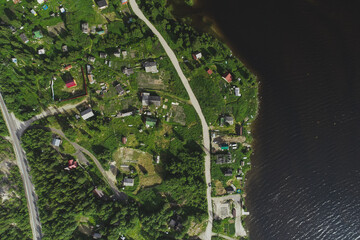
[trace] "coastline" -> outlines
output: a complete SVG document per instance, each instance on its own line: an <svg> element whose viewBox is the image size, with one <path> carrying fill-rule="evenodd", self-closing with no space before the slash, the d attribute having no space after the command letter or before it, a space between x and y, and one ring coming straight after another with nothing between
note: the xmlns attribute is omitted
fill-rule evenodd
<svg viewBox="0 0 360 240"><path fill-rule="evenodd" d="M256 139L252 137L257 134L253 134L256 132L256 123L259 118L259 114L261 105L261 96L260 96L262 85L259 77L256 72L252 67L247 64L246 60L241 57L241 54L233 50L235 48L233 44L226 38L223 32L215 20L204 11L198 11L206 4L199 0L193 0L193 4L191 7L196 10L197 14L202 15L201 19L202 23L196 22L195 25L193 21L198 21L199 17L194 18L190 16L179 16L176 13L172 15L177 19L181 19L187 22L186 17L191 19L189 25L193 27L198 31L202 31L211 35L217 39L229 48L232 52L250 72L255 79L257 83L257 95L256 93L257 102L256 113L253 117L250 127L251 135L250 133L251 138L250 147L251 145L252 152L251 156L253 156L256 148ZM253 166L252 163L253 158L254 157L250 158L251 166L250 170L246 172L245 179L248 179L250 174L252 173ZM244 193L243 191L242 198L246 200L248 184L245 184ZM249 237L249 231L246 223L244 227L247 233L247 237ZM241 222L247 222L246 218Z"/></svg>

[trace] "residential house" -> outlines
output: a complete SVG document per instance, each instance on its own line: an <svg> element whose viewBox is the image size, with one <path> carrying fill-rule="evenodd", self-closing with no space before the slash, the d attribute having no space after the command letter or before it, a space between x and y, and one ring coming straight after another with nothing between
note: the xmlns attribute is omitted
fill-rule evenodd
<svg viewBox="0 0 360 240"><path fill-rule="evenodd" d="M213 74L213 71L209 68L207 71L208 74L211 75Z"/></svg>
<svg viewBox="0 0 360 240"><path fill-rule="evenodd" d="M228 72L226 73L222 76L223 79L229 83L233 82L232 81L232 77L233 78L231 74Z"/></svg>
<svg viewBox="0 0 360 240"><path fill-rule="evenodd" d="M68 163L66 168L65 166L65 170L69 170L77 168L78 164L77 162L72 159L67 161L69 162Z"/></svg>
<svg viewBox="0 0 360 240"><path fill-rule="evenodd" d="M87 76L90 84L94 84L96 81L94 79L94 75L92 74L88 74Z"/></svg>
<svg viewBox="0 0 360 240"><path fill-rule="evenodd" d="M13 0L14 4L16 4L20 2L20 0Z"/></svg>
<svg viewBox="0 0 360 240"><path fill-rule="evenodd" d="M45 54L45 50L46 49L42 48L38 50L38 54L41 55Z"/></svg>
<svg viewBox="0 0 360 240"><path fill-rule="evenodd" d="M25 34L23 33L19 35L21 39L25 44L29 42L29 41Z"/></svg>
<svg viewBox="0 0 360 240"><path fill-rule="evenodd" d="M97 6L98 4L99 9L104 9L108 7L108 5L106 1L107 0L98 0L97 2L96 0Z"/></svg>
<svg viewBox="0 0 360 240"><path fill-rule="evenodd" d="M35 16L37 16L37 14L35 10L31 9L30 12Z"/></svg>
<svg viewBox="0 0 360 240"><path fill-rule="evenodd" d="M233 117L229 116L225 116L224 119L225 123L230 124L228 125L233 125L234 124L234 120Z"/></svg>
<svg viewBox="0 0 360 240"><path fill-rule="evenodd" d="M85 120L86 120L94 116L94 114L91 108L89 108L85 110L80 113L81 117Z"/></svg>
<svg viewBox="0 0 360 240"><path fill-rule="evenodd" d="M227 154L219 154L217 155L216 164L227 164L232 163L236 160L232 159L232 157L230 153Z"/></svg>
<svg viewBox="0 0 360 240"><path fill-rule="evenodd" d="M36 1L40 4L44 3L44 0L38 0Z"/></svg>
<svg viewBox="0 0 360 240"><path fill-rule="evenodd" d="M67 88L69 88L77 86L77 84L75 80L68 71L67 73L64 74L63 77L64 80Z"/></svg>
<svg viewBox="0 0 360 240"><path fill-rule="evenodd" d="M53 138L51 144L56 147L59 147L61 143L61 139L56 137L57 138Z"/></svg>
<svg viewBox="0 0 360 240"><path fill-rule="evenodd" d="M152 118L147 116L145 120L145 124L147 128L156 126L157 120L158 119Z"/></svg>
<svg viewBox="0 0 360 240"><path fill-rule="evenodd" d="M122 139L122 143L125 144L127 143L127 137L123 136Z"/></svg>
<svg viewBox="0 0 360 240"><path fill-rule="evenodd" d="M89 32L89 24L86 22L81 24L82 30L83 33L88 34Z"/></svg>
<svg viewBox="0 0 360 240"><path fill-rule="evenodd" d="M62 48L62 52L68 52L68 48L67 45L63 45Z"/></svg>
<svg viewBox="0 0 360 240"><path fill-rule="evenodd" d="M194 60L198 60L202 58L202 56L201 52L196 52L192 54L192 56Z"/></svg>
<svg viewBox="0 0 360 240"><path fill-rule="evenodd" d="M94 63L96 59L94 59L96 58L92 56L88 56L88 61L92 62L93 63Z"/></svg>
<svg viewBox="0 0 360 240"><path fill-rule="evenodd" d="M120 94L120 96L125 94L125 92L123 88L122 88L120 84L117 84L115 87L115 88L117 92L119 96Z"/></svg>
<svg viewBox="0 0 360 240"><path fill-rule="evenodd" d="M124 59L125 59L127 55L127 51L125 50L124 50L120 53L122 54Z"/></svg>
<svg viewBox="0 0 360 240"><path fill-rule="evenodd" d="M121 2L123 5L128 3L128 0L121 0Z"/></svg>
<svg viewBox="0 0 360 240"><path fill-rule="evenodd" d="M222 151L227 150L229 150L229 145L225 143L221 144L220 143L220 148Z"/></svg>
<svg viewBox="0 0 360 240"><path fill-rule="evenodd" d="M129 76L134 73L134 70L131 68L126 68L126 66L123 70L123 73L128 76Z"/></svg>
<svg viewBox="0 0 360 240"><path fill-rule="evenodd" d="M93 235L93 239L101 239L102 235L99 233L94 233Z"/></svg>
<svg viewBox="0 0 360 240"><path fill-rule="evenodd" d="M115 53L114 51L114 56L119 58L121 56L121 52L119 48Z"/></svg>
<svg viewBox="0 0 360 240"><path fill-rule="evenodd" d="M65 66L64 69L66 71L70 70L72 67L72 66L73 65L69 64Z"/></svg>
<svg viewBox="0 0 360 240"><path fill-rule="evenodd" d="M104 52L100 52L99 54L100 58L106 58L107 56L108 55Z"/></svg>
<svg viewBox="0 0 360 240"><path fill-rule="evenodd" d="M158 68L157 70L156 62L145 62L143 65L145 69L146 72L157 73L158 73Z"/></svg>
<svg viewBox="0 0 360 240"><path fill-rule="evenodd" d="M36 31L33 32L34 36L35 39L39 39L43 38L43 36L40 30Z"/></svg>
<svg viewBox="0 0 360 240"><path fill-rule="evenodd" d="M134 186L134 179L132 178L125 177L123 181L123 185L126 186Z"/></svg>
<svg viewBox="0 0 360 240"><path fill-rule="evenodd" d="M157 107L159 107L161 104L161 97L159 96L151 96L150 93L148 93L144 92L143 94L142 92L142 105L144 106L148 106L152 104L156 106Z"/></svg>
<svg viewBox="0 0 360 240"><path fill-rule="evenodd" d="M130 112L121 113L117 113L119 114L115 117L124 117L131 116L135 113L133 111L129 111Z"/></svg>
<svg viewBox="0 0 360 240"><path fill-rule="evenodd" d="M239 96L241 96L240 89L241 88L237 87L235 89L235 96L241 97Z"/></svg>
<svg viewBox="0 0 360 240"><path fill-rule="evenodd" d="M233 172L234 171L230 168L226 169L224 172L224 176L228 177L231 176L232 176Z"/></svg>
<svg viewBox="0 0 360 240"><path fill-rule="evenodd" d="M103 191L98 189L95 187L95 190L94 188L93 193L99 197L100 198L102 198L104 195Z"/></svg>
<svg viewBox="0 0 360 240"><path fill-rule="evenodd" d="M234 187L228 186L226 187L225 188L226 192L229 194L233 194L235 192L233 188Z"/></svg>

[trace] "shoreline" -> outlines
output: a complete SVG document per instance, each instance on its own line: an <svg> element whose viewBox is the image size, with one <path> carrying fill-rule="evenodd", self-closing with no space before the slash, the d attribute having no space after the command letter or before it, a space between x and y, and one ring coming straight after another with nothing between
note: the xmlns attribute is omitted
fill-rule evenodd
<svg viewBox="0 0 360 240"><path fill-rule="evenodd" d="M235 48L232 42L228 39L226 37L216 21L205 11L203 11L204 5L203 1L194 0L191 9L199 10L201 17L202 18L190 16L179 16L176 13L172 13L175 18L179 18L182 20L186 20L186 18L190 18L191 22L188 24L195 29L195 30L210 34L221 42L229 48L236 58L238 58L244 66L250 73L254 77L257 84L257 93L256 95L257 101L256 113L253 117L249 129L251 132L250 136L252 138L250 142L252 153L250 159L251 166L249 170L245 173L245 179L249 179L249 175L252 173L253 167L253 155L255 154L256 144L257 141L254 137L257 128L256 127L259 117L260 110L262 99L260 94L262 91L262 84L259 76L256 72L241 55L240 53L234 50ZM242 199L246 203L248 185L246 180ZM244 227L247 233L247 237L249 237L248 223ZM194 23L194 21L200 21L197 19L201 19L201 23L197 22ZM244 222L247 222L245 217Z"/></svg>

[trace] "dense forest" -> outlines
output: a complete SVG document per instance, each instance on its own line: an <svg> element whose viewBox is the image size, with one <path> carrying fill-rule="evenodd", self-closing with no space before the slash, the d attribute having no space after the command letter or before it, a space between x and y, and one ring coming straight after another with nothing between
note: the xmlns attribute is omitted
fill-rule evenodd
<svg viewBox="0 0 360 240"><path fill-rule="evenodd" d="M26 199L25 197L23 185L19 170L15 163L15 157L10 143L0 137L0 179L1 177L0 186L1 200L2 202L0 208L0 239L24 239L28 240L32 238Z"/></svg>

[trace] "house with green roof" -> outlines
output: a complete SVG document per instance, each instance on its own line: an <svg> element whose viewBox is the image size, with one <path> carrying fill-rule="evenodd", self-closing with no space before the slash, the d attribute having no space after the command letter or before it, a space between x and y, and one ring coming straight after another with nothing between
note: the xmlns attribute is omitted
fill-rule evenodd
<svg viewBox="0 0 360 240"><path fill-rule="evenodd" d="M36 31L33 32L35 40L36 39L41 39L43 36L40 30Z"/></svg>
<svg viewBox="0 0 360 240"><path fill-rule="evenodd" d="M156 125L157 121L157 119L149 117L146 117L145 123L146 125L146 127L154 127Z"/></svg>

